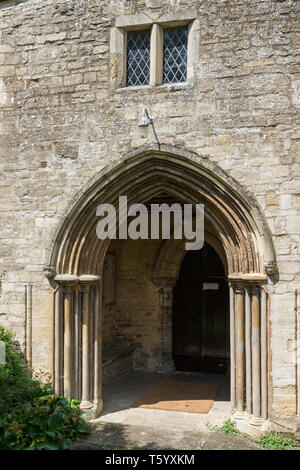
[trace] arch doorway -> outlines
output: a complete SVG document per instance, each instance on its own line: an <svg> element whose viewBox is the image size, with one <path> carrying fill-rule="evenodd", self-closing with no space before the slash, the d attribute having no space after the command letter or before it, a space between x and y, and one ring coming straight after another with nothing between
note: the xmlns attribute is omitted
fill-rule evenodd
<svg viewBox="0 0 300 470"><path fill-rule="evenodd" d="M224 373L228 368L230 357L229 299L229 289L221 259L212 246L205 242L201 250L187 252L181 265L178 279L173 294L173 318L172 353L176 370L183 371L196 371L208 373Z"/></svg>
<svg viewBox="0 0 300 470"><path fill-rule="evenodd" d="M102 409L102 357L101 347L103 336L102 320L103 308L101 301L103 286L103 267L110 240L96 237L97 218L96 213L98 205L110 202L117 208L119 195L127 195L128 204L145 203L154 199L175 200L180 203L204 204L205 208L205 231L208 230L208 240L222 259L230 289L230 386L232 407L244 416L245 412L253 415L254 421L268 416L268 350L269 344L267 274L271 276L277 272L274 246L268 226L255 200L221 169L198 155L190 152L162 145L159 151L148 148L138 149L123 157L119 165L104 170L84 188L62 222L53 239L49 264L44 271L54 288L53 311L53 369L55 393L70 396L77 395L82 407L92 416L98 416ZM163 240L154 265L152 280L158 289L159 303L157 317L161 339L161 357L170 350L167 332L172 310L172 292L178 278L178 268L185 252L182 240L174 240L174 244ZM120 220L121 215L116 209L116 221Z"/></svg>

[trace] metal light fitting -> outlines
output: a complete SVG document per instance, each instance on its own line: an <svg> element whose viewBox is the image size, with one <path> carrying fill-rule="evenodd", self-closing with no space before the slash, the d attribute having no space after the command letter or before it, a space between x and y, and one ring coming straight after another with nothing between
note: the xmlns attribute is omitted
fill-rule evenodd
<svg viewBox="0 0 300 470"><path fill-rule="evenodd" d="M158 149L160 150L160 145L161 145L156 133L154 125L154 118L150 116L146 108L144 106L142 114L142 118L139 120L138 124L140 131L141 137L144 138L147 136L148 128L150 124L152 127L153 132L158 145Z"/></svg>

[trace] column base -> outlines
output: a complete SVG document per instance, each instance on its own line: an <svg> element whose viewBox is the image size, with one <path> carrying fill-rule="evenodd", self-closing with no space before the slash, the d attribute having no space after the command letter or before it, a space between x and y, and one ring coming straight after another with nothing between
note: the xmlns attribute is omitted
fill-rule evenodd
<svg viewBox="0 0 300 470"><path fill-rule="evenodd" d="M251 418L249 423L251 424L249 425L256 426L261 426L263 422L263 419L261 418L252 416L252 418Z"/></svg>
<svg viewBox="0 0 300 470"><path fill-rule="evenodd" d="M257 438L265 432L266 428L266 423L263 419L254 417L246 412L236 411L232 416L237 428L241 433L245 433L254 438Z"/></svg>
<svg viewBox="0 0 300 470"><path fill-rule="evenodd" d="M235 411L234 415L233 413L233 418L237 419L238 420L243 420L248 418L249 416L247 412L245 411Z"/></svg>
<svg viewBox="0 0 300 470"><path fill-rule="evenodd" d="M94 413L94 418L92 419L95 419L101 416L103 408L103 403L102 399L98 399L100 400L94 401L93 407Z"/></svg>
<svg viewBox="0 0 300 470"><path fill-rule="evenodd" d="M85 401L81 402L80 407L80 408L86 416L87 418L92 420L97 418L101 415L103 408L103 404L102 400L100 400L93 402Z"/></svg>

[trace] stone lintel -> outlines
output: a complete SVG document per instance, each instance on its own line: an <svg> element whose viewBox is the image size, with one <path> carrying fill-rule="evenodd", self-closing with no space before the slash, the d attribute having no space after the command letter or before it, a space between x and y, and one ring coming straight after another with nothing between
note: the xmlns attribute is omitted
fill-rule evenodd
<svg viewBox="0 0 300 470"><path fill-rule="evenodd" d="M137 14L135 15L123 15L116 18L116 21L115 26L118 28L130 29L135 28L151 25L154 21L149 17L143 14Z"/></svg>
<svg viewBox="0 0 300 470"><path fill-rule="evenodd" d="M197 18L197 14L194 8L189 8L182 11L174 12L170 12L159 17L152 13L150 16L142 14L126 15L118 16L116 19L115 25L117 28L121 28L129 30L134 28L136 29L152 25L153 23L157 23L166 26L177 26L188 23Z"/></svg>
<svg viewBox="0 0 300 470"><path fill-rule="evenodd" d="M184 10L176 12L170 12L161 16L156 22L162 25L169 26L180 26L181 24L185 24L197 18L197 13L194 8L189 8Z"/></svg>

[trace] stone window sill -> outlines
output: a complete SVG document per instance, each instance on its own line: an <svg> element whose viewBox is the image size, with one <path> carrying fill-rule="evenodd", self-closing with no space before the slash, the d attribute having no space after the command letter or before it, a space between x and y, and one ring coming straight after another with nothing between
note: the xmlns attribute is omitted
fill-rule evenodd
<svg viewBox="0 0 300 470"><path fill-rule="evenodd" d="M168 83L157 85L153 85L131 86L126 86L118 88L114 91L117 93L121 93L139 91L159 90L174 91L182 90L191 89L194 87L194 83L188 82L182 82L178 83Z"/></svg>

